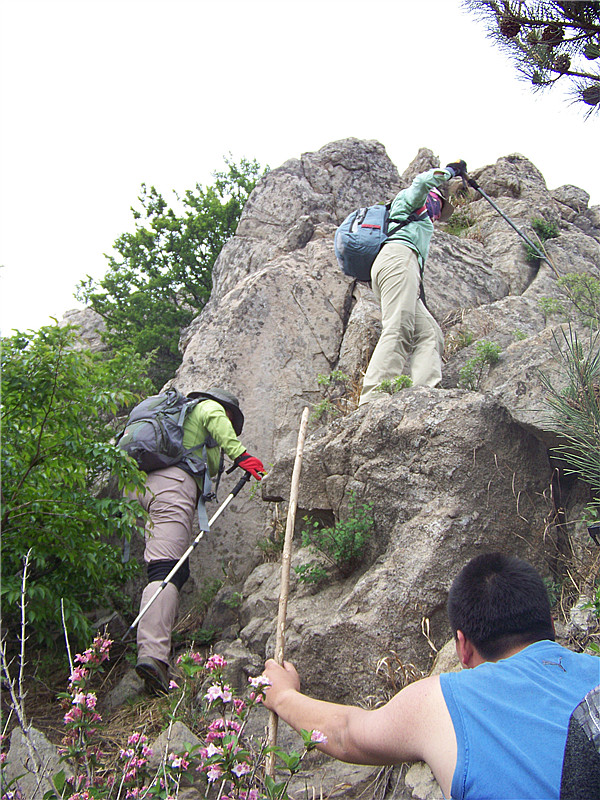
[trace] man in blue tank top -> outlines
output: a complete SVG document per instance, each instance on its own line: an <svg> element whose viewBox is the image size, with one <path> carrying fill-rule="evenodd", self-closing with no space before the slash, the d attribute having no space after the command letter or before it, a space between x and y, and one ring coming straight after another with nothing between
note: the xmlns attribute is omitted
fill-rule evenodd
<svg viewBox="0 0 600 800"><path fill-rule="evenodd" d="M583 698L600 683L600 657L570 651L556 643L548 597L542 578L529 563L497 552L476 557L463 568L450 587L448 613L460 662L464 668L461 672L429 677L408 685L383 707L371 710L320 701L301 694L298 674L289 662L282 667L270 659L265 666L265 674L271 683L264 704L297 730L318 730L328 739L318 748L333 757L352 763L388 765L421 760L428 763L446 798L477 800L560 800L561 776L570 717Z"/></svg>

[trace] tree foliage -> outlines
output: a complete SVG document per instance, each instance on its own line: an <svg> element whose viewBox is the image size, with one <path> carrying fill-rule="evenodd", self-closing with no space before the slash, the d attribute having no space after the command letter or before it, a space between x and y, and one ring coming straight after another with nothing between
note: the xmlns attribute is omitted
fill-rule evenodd
<svg viewBox="0 0 600 800"><path fill-rule="evenodd" d="M534 90L546 89L559 83L569 83L573 100L586 106L587 116L600 110L600 2L560 2L553 0L542 2L530 2L526 0L465 0L465 6L483 20L491 38L512 57L521 75L532 84Z"/></svg>
<svg viewBox="0 0 600 800"><path fill-rule="evenodd" d="M541 377L547 391L547 401L551 411L550 427L560 435L560 444L553 450L567 463L566 472L577 475L589 485L594 499L588 508L590 519L600 520L600 334L592 333L588 342L582 342L571 327L555 336L564 372L569 380L565 391L558 391L546 374Z"/></svg>
<svg viewBox="0 0 600 800"><path fill-rule="evenodd" d="M3 624L13 631L19 623L20 577L23 557L31 548L27 616L30 634L36 641L51 646L60 635L63 612L69 632L79 642L86 642L90 634L86 613L112 601L118 589L131 573L132 567L121 563L120 542L138 529L139 505L122 499L121 490L127 485L142 487L143 476L128 457L111 442L115 432L116 413L150 387L138 378L144 369L143 359L127 350L110 359L85 349L76 349L76 328L55 326L42 327L38 332L18 333L2 342L2 600ZM106 489L111 475L119 495L115 500Z"/></svg>
<svg viewBox="0 0 600 800"><path fill-rule="evenodd" d="M561 277L558 282L565 294L567 304L558 303L555 311L565 316L570 323L554 334L560 360L560 371L566 382L565 389L558 389L549 375L541 374L542 382L547 392L547 402L550 412L548 426L560 436L560 444L553 450L566 464L565 471L578 476L590 486L593 499L587 509L588 519L600 522L600 281L591 275L570 273ZM571 323L573 318L590 330L589 339L579 336Z"/></svg>
<svg viewBox="0 0 600 800"><path fill-rule="evenodd" d="M104 338L114 349L128 344L139 354L150 355L149 374L157 391L173 375L181 360L178 348L180 333L202 309L211 294L213 265L224 244L235 232L243 207L262 170L257 162L242 159L238 165L225 158L226 171L215 173L215 184L205 187L198 184L182 196L175 194L180 211L175 211L155 188L143 185L140 197L141 210L132 208L135 224L135 232L122 234L114 243L115 256L107 256L109 267L104 279L95 282L90 276L78 286L78 299L90 304L104 319L108 328Z"/></svg>

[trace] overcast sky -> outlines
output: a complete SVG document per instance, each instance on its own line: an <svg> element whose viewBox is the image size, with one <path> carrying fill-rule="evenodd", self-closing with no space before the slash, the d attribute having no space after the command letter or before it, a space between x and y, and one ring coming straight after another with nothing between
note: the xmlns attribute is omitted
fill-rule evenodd
<svg viewBox="0 0 600 800"><path fill-rule="evenodd" d="M88 274L101 278L114 239L134 226L131 211L143 183L156 186L170 201L171 193L211 182L213 171L223 168L223 155L254 158L272 168L335 140L348 137L380 140L401 173L422 145L433 149L443 164L461 157L474 169L516 151L525 155L541 170L550 189L570 182L590 192L592 204L600 204L599 119L585 121L582 110L558 93L533 95L506 57L485 36L483 26L464 12L458 0L183 0L0 0L0 77L2 124L0 131L0 325L3 333L40 327L77 305L73 295L76 284Z"/></svg>

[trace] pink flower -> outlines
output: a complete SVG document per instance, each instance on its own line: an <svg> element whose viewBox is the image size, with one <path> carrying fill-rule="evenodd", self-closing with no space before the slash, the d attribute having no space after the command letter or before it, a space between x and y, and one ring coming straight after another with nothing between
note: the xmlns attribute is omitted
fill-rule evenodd
<svg viewBox="0 0 600 800"><path fill-rule="evenodd" d="M251 676L248 680L253 688L259 688L266 687L271 685L271 682L265 675L261 675L253 678Z"/></svg>
<svg viewBox="0 0 600 800"><path fill-rule="evenodd" d="M239 715L240 714L245 710L246 706L246 705L242 699L238 698L234 698L233 700L233 704L235 712Z"/></svg>
<svg viewBox="0 0 600 800"><path fill-rule="evenodd" d="M177 756L172 753L169 756L171 762L170 766L174 769L178 769L185 770L189 767L189 762L182 756Z"/></svg>
<svg viewBox="0 0 600 800"><path fill-rule="evenodd" d="M219 654L212 654L206 662L206 669L209 671L213 671L217 669L225 667L227 665L227 661Z"/></svg>
<svg viewBox="0 0 600 800"><path fill-rule="evenodd" d="M97 696L93 693L91 693L87 695L86 700L86 707L89 709L95 709L97 701Z"/></svg>
<svg viewBox="0 0 600 800"><path fill-rule="evenodd" d="M223 755L223 749L211 742L206 749L206 757L209 758L215 755Z"/></svg>
<svg viewBox="0 0 600 800"><path fill-rule="evenodd" d="M237 764L233 767L231 771L238 777L242 777L243 775L247 774L251 771L251 767L247 762L242 762Z"/></svg>
<svg viewBox="0 0 600 800"><path fill-rule="evenodd" d="M232 701L232 693L229 686L222 686L218 684L212 684L205 695L205 699L210 703L214 702L215 700L219 699L226 703Z"/></svg>
<svg viewBox="0 0 600 800"><path fill-rule="evenodd" d="M321 732L317 730L312 730L310 738L311 742L314 742L318 744L326 744L328 740L327 736L326 736Z"/></svg>
<svg viewBox="0 0 600 800"><path fill-rule="evenodd" d="M211 742L218 740L231 733L239 733L241 726L236 720L225 720L221 718L217 718L210 723L208 729L206 736L206 741Z"/></svg>
<svg viewBox="0 0 600 800"><path fill-rule="evenodd" d="M80 682L85 680L89 675L89 670L82 667L75 667L72 672L69 679L71 683Z"/></svg>
<svg viewBox="0 0 600 800"><path fill-rule="evenodd" d="M169 685L169 689L179 689L179 685L173 680L170 680Z"/></svg>
<svg viewBox="0 0 600 800"><path fill-rule="evenodd" d="M231 689L227 684L223 688L221 697L224 703L227 703L232 701L233 697Z"/></svg>
<svg viewBox="0 0 600 800"><path fill-rule="evenodd" d="M215 764L208 769L207 773L207 777L208 781L212 783L218 779L223 773L222 769L219 765Z"/></svg>
<svg viewBox="0 0 600 800"><path fill-rule="evenodd" d="M63 720L65 724L77 722L82 719L82 711L80 707L75 707L65 714Z"/></svg>

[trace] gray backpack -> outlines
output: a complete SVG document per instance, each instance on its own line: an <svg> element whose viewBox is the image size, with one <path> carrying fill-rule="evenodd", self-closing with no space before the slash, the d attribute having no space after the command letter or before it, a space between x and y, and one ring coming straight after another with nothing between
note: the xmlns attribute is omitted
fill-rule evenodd
<svg viewBox="0 0 600 800"><path fill-rule="evenodd" d="M147 398L134 407L129 416L124 431L117 437L117 445L131 456L145 473L171 466L180 465L195 476L205 471L207 463L195 452L203 448L216 446L216 442L210 437L205 441L188 450L183 445L183 423L188 412L203 400L187 398L176 389L171 389Z"/></svg>

